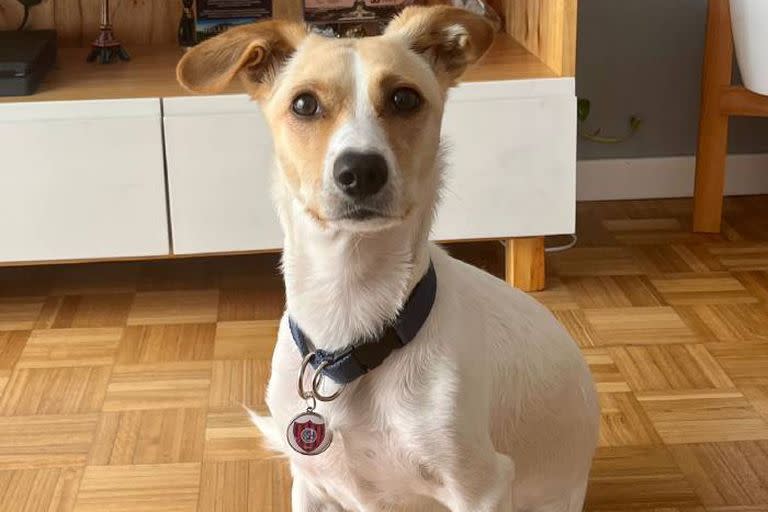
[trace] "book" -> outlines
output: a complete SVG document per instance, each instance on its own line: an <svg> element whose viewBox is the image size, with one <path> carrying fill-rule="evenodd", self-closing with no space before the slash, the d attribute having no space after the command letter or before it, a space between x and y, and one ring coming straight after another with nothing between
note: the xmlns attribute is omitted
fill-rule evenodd
<svg viewBox="0 0 768 512"><path fill-rule="evenodd" d="M272 18L272 0L196 0L195 9L195 23L196 41L200 42L224 31L231 27Z"/></svg>

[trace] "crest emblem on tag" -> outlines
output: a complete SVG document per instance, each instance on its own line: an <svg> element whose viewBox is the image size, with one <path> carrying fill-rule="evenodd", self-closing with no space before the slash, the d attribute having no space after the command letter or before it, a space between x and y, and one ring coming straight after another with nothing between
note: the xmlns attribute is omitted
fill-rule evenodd
<svg viewBox="0 0 768 512"><path fill-rule="evenodd" d="M291 447L299 453L306 455L317 455L325 451L332 441L332 433L326 429L326 423L324 418L320 415L312 411L307 411L300 414L293 419L289 425L287 431L287 439Z"/></svg>

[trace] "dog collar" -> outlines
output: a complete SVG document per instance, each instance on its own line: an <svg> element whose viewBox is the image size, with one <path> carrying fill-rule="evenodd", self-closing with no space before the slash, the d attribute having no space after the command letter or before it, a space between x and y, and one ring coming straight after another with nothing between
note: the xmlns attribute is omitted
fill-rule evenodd
<svg viewBox="0 0 768 512"><path fill-rule="evenodd" d="M399 349L411 342L427 320L435 300L437 282L434 266L431 261L427 272L416 285L396 318L385 328L378 340L363 339L340 351L332 352L314 348L313 343L290 316L288 320L293 339L303 358L313 354L310 360L311 365L316 369L323 363L322 374L339 384L349 383L377 367L395 350Z"/></svg>

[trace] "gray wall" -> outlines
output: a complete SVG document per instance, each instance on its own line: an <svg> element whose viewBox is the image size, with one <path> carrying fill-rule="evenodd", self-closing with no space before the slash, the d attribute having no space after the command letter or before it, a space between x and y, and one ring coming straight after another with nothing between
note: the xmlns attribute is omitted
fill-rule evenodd
<svg viewBox="0 0 768 512"><path fill-rule="evenodd" d="M695 154L699 105L701 69L706 21L706 0L579 0L576 85L577 96L591 99L591 112L585 127L594 128L601 127L604 134L625 133L629 115L636 113L644 120L643 126L633 138L621 144L599 144L579 138L578 155L580 159L621 158L691 155ZM768 118L731 118L729 148L730 153L768 152Z"/></svg>

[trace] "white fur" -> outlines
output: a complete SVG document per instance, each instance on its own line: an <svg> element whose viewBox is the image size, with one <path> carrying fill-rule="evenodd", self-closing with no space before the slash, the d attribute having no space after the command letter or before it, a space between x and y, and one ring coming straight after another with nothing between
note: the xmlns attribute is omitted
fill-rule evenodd
<svg viewBox="0 0 768 512"><path fill-rule="evenodd" d="M427 241L441 174L435 170L433 185L401 224L375 231L355 232L321 224L309 216L279 177L275 185L276 202L285 234L284 269L288 311L319 348L336 350L363 336L379 331L397 312L432 259L437 273L437 298L427 322L410 345L393 353L378 369L348 385L336 402L318 404L317 411L326 418L335 437L328 451L312 458L294 453L286 443L285 432L292 418L307 407L297 394L296 384L301 358L288 329L286 316L281 322L267 395L272 420L252 415L256 425L291 458L294 512L452 511L457 512L580 512L589 469L597 440L599 411L591 376L574 341L542 305L489 274L454 259ZM354 123L370 128L355 132L355 144L382 144L371 109L358 108Z"/></svg>

